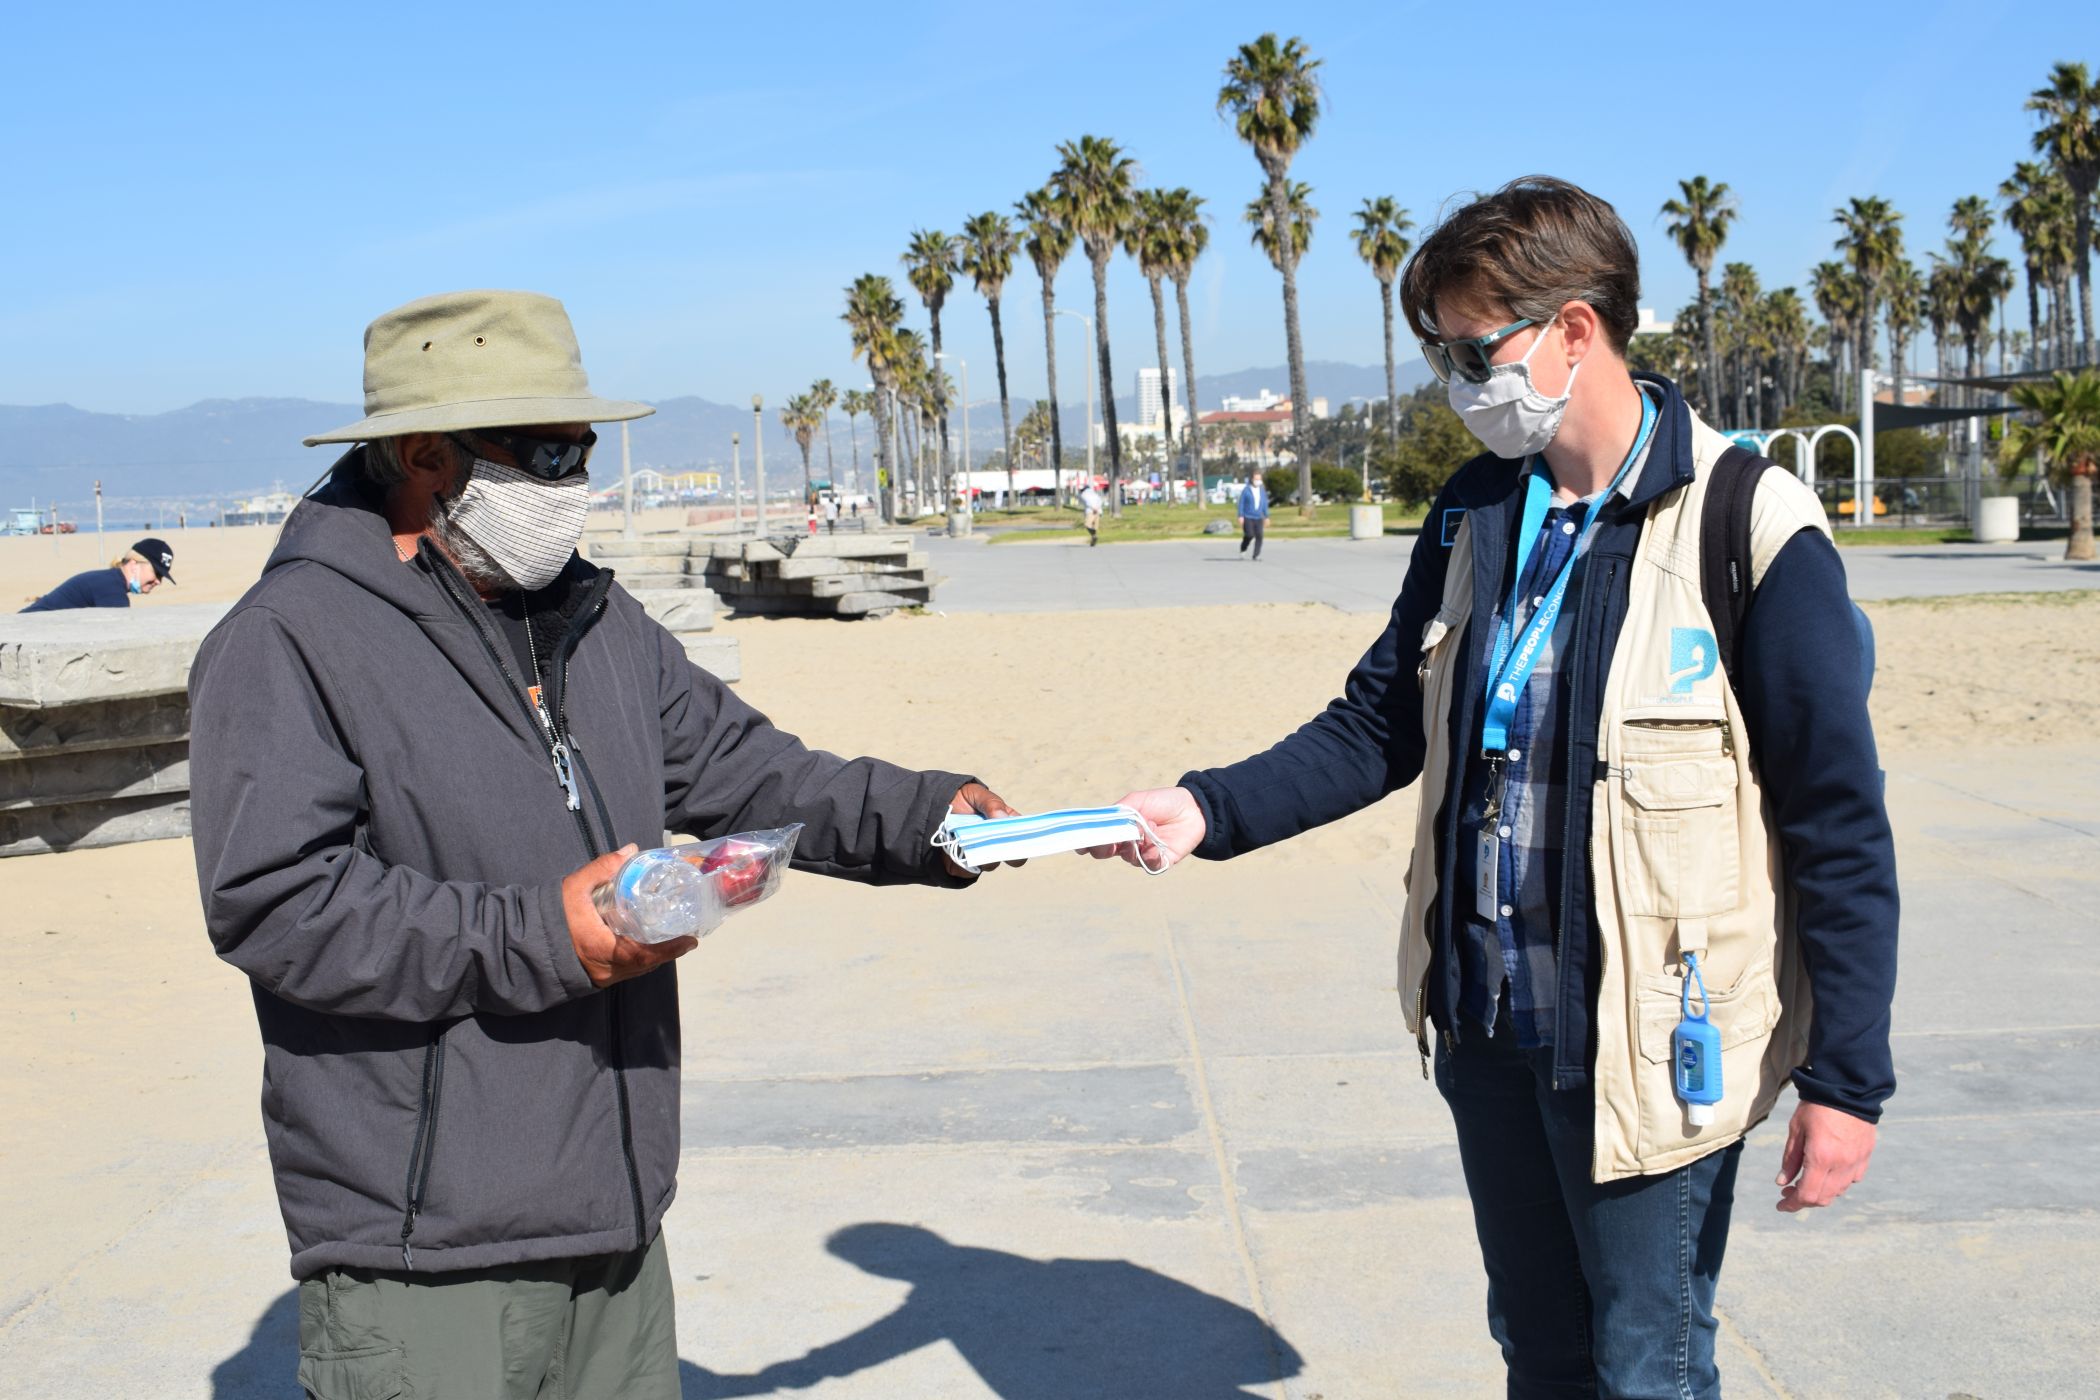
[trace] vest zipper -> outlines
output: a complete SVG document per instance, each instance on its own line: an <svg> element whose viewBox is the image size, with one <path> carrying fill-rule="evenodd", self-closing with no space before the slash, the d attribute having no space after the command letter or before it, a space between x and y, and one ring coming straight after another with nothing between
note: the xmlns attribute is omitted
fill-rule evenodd
<svg viewBox="0 0 2100 1400"><path fill-rule="evenodd" d="M1416 1036L1423 1078L1426 1082L1431 1076L1431 1051L1428 1035L1426 1013L1426 1003L1428 972L1425 970L1416 994L1416 1013L1417 1017Z"/></svg>
<svg viewBox="0 0 2100 1400"><path fill-rule="evenodd" d="M442 1084L444 1048L443 1031L439 1030L426 1045L417 1125L404 1189L405 1211L400 1233L403 1268L409 1272L414 1270L411 1238L426 1195L435 1151L435 1130Z"/></svg>

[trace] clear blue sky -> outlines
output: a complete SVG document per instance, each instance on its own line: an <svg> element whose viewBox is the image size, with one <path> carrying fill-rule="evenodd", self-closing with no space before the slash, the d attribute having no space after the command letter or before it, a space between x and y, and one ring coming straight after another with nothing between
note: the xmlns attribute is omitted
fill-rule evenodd
<svg viewBox="0 0 2100 1400"><path fill-rule="evenodd" d="M212 396L359 397L360 330L374 314L415 296L463 286L522 286L562 296L576 319L595 386L622 397L783 395L822 375L860 385L838 318L841 287L864 270L898 275L897 256L915 225L946 229L1043 181L1057 141L1094 131L1125 143L1150 183L1189 186L1209 199L1215 238L1193 289L1199 372L1283 362L1278 281L1239 223L1259 172L1213 109L1220 68L1237 43L1279 26L1323 57L1328 113L1295 169L1324 213L1300 280L1307 356L1375 364L1381 353L1376 287L1345 232L1363 196L1392 193L1424 223L1452 196L1537 170L1572 177L1615 202L1642 241L1648 301L1667 315L1691 296L1692 282L1655 213L1681 176L1727 180L1742 211L1723 258L1752 261L1769 287L1800 283L1831 246L1830 210L1849 195L1881 194L1903 209L1913 255L1940 244L1953 199L1994 189L2029 146L2024 97L2062 57L2100 63L2100 13L2089 0L1916 4L1618 5L1608 20L1589 5L1073 3L925 4L24 6L12 15L0 118L12 206L0 227L0 401L151 413ZM1019 270L1008 292L1008 350L1015 397L1042 392L1041 328L1033 270ZM1120 392L1152 354L1144 284L1120 257L1110 287ZM943 319L981 400L991 389L990 335L981 301L963 292ZM1064 303L1089 308L1088 272L1075 256L1059 281ZM1061 356L1067 400L1080 396L1077 334Z"/></svg>

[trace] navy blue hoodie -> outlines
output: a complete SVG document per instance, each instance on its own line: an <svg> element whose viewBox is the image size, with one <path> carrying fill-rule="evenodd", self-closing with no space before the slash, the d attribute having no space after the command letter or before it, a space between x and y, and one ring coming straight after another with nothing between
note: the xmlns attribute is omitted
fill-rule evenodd
<svg viewBox="0 0 2100 1400"><path fill-rule="evenodd" d="M1739 699L1792 892L1814 1000L1808 1063L1793 1076L1801 1097L1875 1121L1895 1085L1889 1042L1899 904L1893 846L1867 704L1870 664L1835 547L1819 532L1806 528L1782 548L1760 583L1744 622ZM1183 776L1208 822L1199 858L1228 859L1350 814L1415 781L1423 765L1422 695L1413 675L1424 627L1440 607L1455 526L1471 517L1476 617L1488 618L1507 589L1522 496L1521 463L1483 454L1457 472L1433 506L1388 624L1325 711L1271 749L1235 764ZM1664 397L1656 441L1633 495L1608 501L1570 589L1576 620L1569 661L1568 772L1593 769L1605 675L1626 615L1629 567L1650 504L1694 479L1690 412L1674 383L1642 374ZM1562 1087L1586 1085L1593 1054L1591 971L1598 942L1587 861L1563 862L1561 955L1553 1076ZM1453 943L1457 803L1436 814L1440 896L1429 927L1435 956L1426 996L1430 1018L1447 1031L1458 1026L1459 961ZM1466 752L1461 736L1479 733L1480 686L1464 685L1453 709L1453 762ZM1570 784L1569 846L1586 846L1592 818L1591 785ZM1486 628L1466 629L1463 675L1485 674Z"/></svg>

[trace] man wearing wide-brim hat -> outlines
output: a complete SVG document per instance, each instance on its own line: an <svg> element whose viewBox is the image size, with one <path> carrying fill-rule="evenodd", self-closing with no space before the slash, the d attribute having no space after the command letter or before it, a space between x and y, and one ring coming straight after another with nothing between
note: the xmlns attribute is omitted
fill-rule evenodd
<svg viewBox="0 0 2100 1400"><path fill-rule="evenodd" d="M694 940L646 946L613 935L592 901L626 855L672 831L704 838L801 822L798 869L871 883L968 884L928 841L949 812L1009 810L973 778L812 751L700 671L611 575L575 554L587 513L591 423L640 418L649 407L592 395L565 310L552 298L509 291L427 297L381 316L365 333L366 418L307 441L357 443L290 516L263 576L205 642L192 673L192 813L206 923L218 953L250 976L265 1053L263 1114L300 1297L300 1382L313 1395L672 1397L679 1393L672 1292L659 1224L674 1194L679 1138L677 959Z"/></svg>

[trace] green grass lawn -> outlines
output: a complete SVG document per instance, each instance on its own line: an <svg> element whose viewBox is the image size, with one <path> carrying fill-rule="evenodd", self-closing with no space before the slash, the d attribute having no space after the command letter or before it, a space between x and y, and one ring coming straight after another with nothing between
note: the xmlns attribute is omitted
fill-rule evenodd
<svg viewBox="0 0 2100 1400"><path fill-rule="evenodd" d="M1126 507L1120 518L1104 514L1101 531L1102 544L1203 538L1206 522L1221 521L1232 538L1240 534L1236 514L1230 506L1144 505ZM1078 511L1048 508L977 511L976 524L996 543L1087 538ZM1345 537L1348 533L1348 504L1319 505L1312 520L1301 519L1293 506L1274 507L1266 532L1272 538ZM1382 508L1387 532L1419 527L1423 517L1420 511L1389 503Z"/></svg>
<svg viewBox="0 0 2100 1400"><path fill-rule="evenodd" d="M1915 546L1974 542L1972 532L1965 528L1894 528L1874 526L1862 530L1846 524L1833 525L1833 537L1840 546L1870 547L1875 546Z"/></svg>

